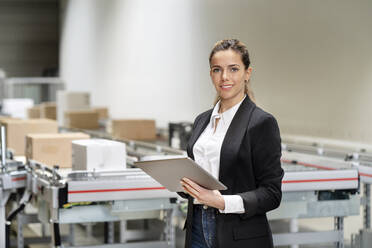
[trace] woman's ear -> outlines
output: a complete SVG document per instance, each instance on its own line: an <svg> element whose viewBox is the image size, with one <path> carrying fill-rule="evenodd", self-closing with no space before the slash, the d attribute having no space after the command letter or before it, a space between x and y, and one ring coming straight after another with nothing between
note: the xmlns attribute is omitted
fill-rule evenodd
<svg viewBox="0 0 372 248"><path fill-rule="evenodd" d="M249 81L249 80L251 76L252 71L252 67L248 67L248 68L245 73L245 81Z"/></svg>

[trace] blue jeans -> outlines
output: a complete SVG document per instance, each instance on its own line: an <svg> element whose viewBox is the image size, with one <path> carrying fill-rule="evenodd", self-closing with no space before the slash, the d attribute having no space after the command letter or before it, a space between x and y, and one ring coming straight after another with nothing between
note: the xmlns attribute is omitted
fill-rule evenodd
<svg viewBox="0 0 372 248"><path fill-rule="evenodd" d="M205 210L202 205L194 205L193 216L192 231L192 235L191 248L214 248L216 242L215 238L216 228L216 215L215 213L216 209L209 207Z"/></svg>

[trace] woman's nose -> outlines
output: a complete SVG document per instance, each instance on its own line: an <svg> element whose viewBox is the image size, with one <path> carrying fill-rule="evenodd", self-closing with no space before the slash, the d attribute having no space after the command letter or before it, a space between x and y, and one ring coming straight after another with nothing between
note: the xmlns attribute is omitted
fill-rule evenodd
<svg viewBox="0 0 372 248"><path fill-rule="evenodd" d="M222 80L225 81L229 80L228 79L228 75L227 70L223 70L222 76Z"/></svg>

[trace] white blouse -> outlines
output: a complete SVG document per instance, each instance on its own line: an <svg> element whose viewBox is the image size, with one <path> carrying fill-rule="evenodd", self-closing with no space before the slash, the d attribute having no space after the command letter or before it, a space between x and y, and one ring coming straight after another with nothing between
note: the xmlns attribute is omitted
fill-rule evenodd
<svg viewBox="0 0 372 248"><path fill-rule="evenodd" d="M194 145L193 151L195 162L218 179L219 178L220 158L221 149L224 138L233 118L245 97L244 96L243 100L221 114L218 112L220 108L220 100L215 106L212 113L211 118L209 123ZM243 201L240 195L222 195L225 202L225 209L219 211L222 213L244 213L245 211ZM220 119L218 122L216 127L216 119ZM197 204L196 200L194 203Z"/></svg>

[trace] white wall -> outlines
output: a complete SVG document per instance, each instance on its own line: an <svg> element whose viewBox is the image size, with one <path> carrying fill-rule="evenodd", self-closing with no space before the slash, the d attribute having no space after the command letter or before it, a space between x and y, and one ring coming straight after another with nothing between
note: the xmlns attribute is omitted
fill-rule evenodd
<svg viewBox="0 0 372 248"><path fill-rule="evenodd" d="M269 25L271 45L259 46L260 55L257 54L257 67L265 68L265 73L257 73L255 89L259 95L259 102L266 108L271 110L278 118L283 132L365 141L372 141L372 129L370 125L372 118L372 87L372 51L370 47L372 40L372 32L370 28L372 21L372 1L316 1L297 1L295 8L288 8L288 4L271 4L271 10L268 15L272 21ZM261 52L263 48L268 49L269 53Z"/></svg>
<svg viewBox="0 0 372 248"><path fill-rule="evenodd" d="M229 37L237 37L246 43L250 49L254 71L252 82L258 104L276 116L283 132L305 134L364 141L372 141L372 129L369 124L372 120L371 110L372 84L372 32L369 26L372 22L372 2L367 0L281 0L235 0L231 1L213 0L107 0L74 0L67 2L64 14L61 45L61 73L71 90L91 90L93 103L97 105L108 105L114 118L148 117L156 119L159 126L166 126L168 121L193 120L196 114L210 107L214 97L213 89L209 79L208 58L210 49L217 40Z"/></svg>
<svg viewBox="0 0 372 248"><path fill-rule="evenodd" d="M156 118L158 126L166 126L169 121L193 120L197 113L211 106L214 94L208 76L208 60L206 51L202 49L200 42L189 33L199 22L197 18L191 18L194 6L187 1L162 1L162 5L156 1L133 0L129 1L70 1L66 6L61 46L61 75L68 84L68 89L75 90L91 89L93 104L99 105L109 104L111 113L114 118ZM206 53L201 56L200 52Z"/></svg>

